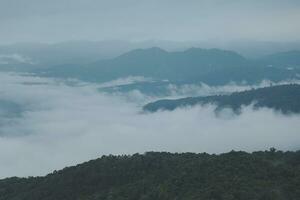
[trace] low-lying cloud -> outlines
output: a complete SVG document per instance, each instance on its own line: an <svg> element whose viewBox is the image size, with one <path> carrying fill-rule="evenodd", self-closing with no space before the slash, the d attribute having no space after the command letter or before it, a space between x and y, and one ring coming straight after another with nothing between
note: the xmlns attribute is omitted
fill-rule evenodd
<svg viewBox="0 0 300 200"><path fill-rule="evenodd" d="M204 83L198 84L186 84L178 86L179 85L169 84L167 88L172 99L173 98L177 98L189 96L207 96L216 95L229 94L235 92L239 92L247 90L255 89L272 86L278 85L291 84L300 84L300 80L296 80L290 79L292 80L287 80L283 81L275 82L268 80L264 80L257 84L251 85L247 84L247 82L241 83L243 84L238 84L234 82L231 82L225 85L219 86L211 86Z"/></svg>
<svg viewBox="0 0 300 200"><path fill-rule="evenodd" d="M19 63L34 64L34 63L31 58L18 54L3 54L1 55L0 53L0 64L10 64Z"/></svg>
<svg viewBox="0 0 300 200"><path fill-rule="evenodd" d="M151 114L141 114L141 102L148 98L139 98L135 101L128 101L128 96L119 94L102 93L98 91L99 86L90 84L79 84L74 87L57 80L28 76L22 76L14 74L0 73L0 100L12 102L22 107L21 113L9 119L9 123L0 123L0 177L19 176L28 176L43 175L55 170L95 158L105 154L128 154L147 151L198 152L220 153L232 150L243 150L248 151L263 150L273 147L283 150L294 150L299 149L300 139L300 116L296 115L286 116L269 109L254 110L250 107L243 108L241 115L235 116L228 110L223 112L217 117L213 111L213 105L203 107L199 106L167 112L159 112ZM0 121L7 120L4 116L0 116Z"/></svg>

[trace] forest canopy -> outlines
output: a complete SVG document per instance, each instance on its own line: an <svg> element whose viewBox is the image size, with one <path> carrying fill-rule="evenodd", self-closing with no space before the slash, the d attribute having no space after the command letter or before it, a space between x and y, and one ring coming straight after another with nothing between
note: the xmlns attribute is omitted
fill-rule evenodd
<svg viewBox="0 0 300 200"><path fill-rule="evenodd" d="M235 199L252 200L295 200L300 198L300 151L294 152L282 152L272 148L268 151L262 151L250 153L233 151L219 155L203 153L183 153L149 152L142 154L116 156L110 155L75 166L56 171L44 177L16 178L17 177L0 180L0 200L104 200L114 199L123 200L155 199L159 200L178 199L231 200Z"/></svg>

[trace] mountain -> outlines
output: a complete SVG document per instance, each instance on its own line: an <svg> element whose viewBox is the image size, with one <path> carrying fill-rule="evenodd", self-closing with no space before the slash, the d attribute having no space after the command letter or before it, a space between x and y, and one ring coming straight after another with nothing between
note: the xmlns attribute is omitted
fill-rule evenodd
<svg viewBox="0 0 300 200"><path fill-rule="evenodd" d="M8 70L11 68L17 71L22 70L43 69L60 65L65 65L69 64L72 65L76 64L79 65L83 65L89 63L94 62L100 59L106 59L115 57L121 54L136 48L135 45L128 42L120 41L101 41L97 42L87 41L66 41L68 42L54 43L56 44L38 43L20 43L8 45L4 45L0 46L0 65L0 69L4 68ZM1 62L5 57L16 57L16 56L24 58L31 62L24 63L8 62Z"/></svg>
<svg viewBox="0 0 300 200"><path fill-rule="evenodd" d="M159 79L167 79L180 81L197 78L199 75L207 73L211 71L227 67L242 66L248 62L243 57L233 52L214 49L209 50L193 48L182 52L168 52L156 47L146 49L140 49L134 50L112 59L106 60L102 60L80 68L81 69L80 73L74 72L72 75L69 70L65 73L65 67L56 68L56 76L61 75L66 76L71 75L80 77L89 80L103 80L107 81L121 77L134 76L140 76L151 77Z"/></svg>
<svg viewBox="0 0 300 200"><path fill-rule="evenodd" d="M142 49L134 49L137 47L151 45L140 43L131 43L119 41L106 41L100 42L78 41L71 41L55 44L43 44L29 43L0 46L0 71L8 71L27 72L34 73L39 76L46 76L58 78L74 78L85 81L92 82L103 82L130 76L142 76L155 79L160 81L167 80L176 84L205 83L211 85L223 85L230 82L254 84L266 79L276 82L289 79L299 79L300 70L299 63L299 51L294 51L279 53L263 57L259 59L248 59L233 51L217 49L212 49L192 48L181 51L166 51L157 47Z"/></svg>
<svg viewBox="0 0 300 200"><path fill-rule="evenodd" d="M175 154L160 152L150 152L143 154L135 154L131 156L106 156L72 167L66 168L43 177L17 178L9 178L0 180L0 200L108 200L112 199L123 200L169 200L173 199L184 200L188 199L221 200L241 199L246 200L260 199L267 200L295 200L300 198L300 152L280 152L271 147L270 151L249 153L232 151L228 153L217 155L186 153Z"/></svg>
<svg viewBox="0 0 300 200"><path fill-rule="evenodd" d="M273 67L274 68L267 67L256 61L251 61L232 51L228 51L217 49L206 49L192 48L185 51L177 52L168 52L159 48L155 47L154 48L134 50L112 59L103 60L82 66L80 65L64 65L50 68L42 73L50 76L68 78L77 78L85 81L104 82L123 77L134 76L142 76L160 80L168 80L173 82L196 83L203 82L212 85L222 85L231 82L241 82L256 83L266 79L271 80L276 82L288 79L298 79L297 72L286 69Z"/></svg>
<svg viewBox="0 0 300 200"><path fill-rule="evenodd" d="M260 61L264 63L265 65L278 67L283 68L291 69L295 68L300 69L300 51L296 51L296 50L294 51L290 51L277 53L266 56L260 59Z"/></svg>
<svg viewBox="0 0 300 200"><path fill-rule="evenodd" d="M0 124L1 126L1 122L2 118L8 118L20 115L22 111L22 107L18 104L11 101L7 101L7 100L0 99Z"/></svg>
<svg viewBox="0 0 300 200"><path fill-rule="evenodd" d="M242 39L244 40L237 40L229 42L226 42L222 44L216 44L212 46L214 47L224 49L232 50L240 53L244 56L248 58L251 58L256 59L265 56L278 53L279 52L285 52L293 50L300 50L300 42L298 41L282 42L266 41L248 40Z"/></svg>
<svg viewBox="0 0 300 200"><path fill-rule="evenodd" d="M240 92L235 92L229 95L219 95L203 97L191 97L172 100L160 100L147 104L142 108L146 111L154 112L160 110L173 110L180 107L184 107L197 105L214 104L217 106L216 110L221 110L224 108L231 108L235 111L239 111L242 106L247 106L253 103L254 108L258 108L265 107L274 109L280 111L284 113L300 113L300 85L296 84L291 84L289 85L284 85L268 87L256 89Z"/></svg>

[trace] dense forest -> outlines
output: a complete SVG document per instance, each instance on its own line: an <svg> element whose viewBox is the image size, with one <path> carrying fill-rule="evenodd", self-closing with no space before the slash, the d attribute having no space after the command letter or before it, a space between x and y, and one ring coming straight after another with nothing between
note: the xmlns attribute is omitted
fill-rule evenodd
<svg viewBox="0 0 300 200"><path fill-rule="evenodd" d="M265 107L274 109L286 114L289 113L300 113L300 85L296 84L289 84L287 85L281 85L249 90L240 92L235 92L229 95L219 95L203 97L191 97L179 99L171 100L160 100L148 104L143 107L144 110L154 112L160 110L173 110L179 107L192 106L199 104L203 105L206 104L213 104L217 105L216 110L221 110L224 108L232 108L234 111L239 112L241 107L249 105L253 103L254 108L258 108Z"/></svg>
<svg viewBox="0 0 300 200"><path fill-rule="evenodd" d="M184 200L189 199L216 200L300 200L300 151L294 152L284 152L271 148L270 150L250 153L233 151L219 155L203 153L199 154L191 153L180 153L150 152L143 154L116 156L106 156L72 167L66 168L60 171L56 171L44 177L16 178L8 178L0 181L0 200L7 200L107 200L111 199L118 200L164 200L173 199Z"/></svg>

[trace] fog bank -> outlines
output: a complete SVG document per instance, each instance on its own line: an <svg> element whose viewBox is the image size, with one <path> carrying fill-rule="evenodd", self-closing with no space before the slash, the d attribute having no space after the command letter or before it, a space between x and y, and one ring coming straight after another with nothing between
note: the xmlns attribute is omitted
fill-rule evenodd
<svg viewBox="0 0 300 200"><path fill-rule="evenodd" d="M151 114L142 114L140 105L152 99L139 93L114 94L99 92L98 88L102 86L84 83L70 84L59 80L12 74L0 73L0 100L11 102L20 107L18 115L9 116L0 114L0 173L0 177L19 176L28 176L43 175L55 170L95 158L105 154L130 154L138 152L142 153L146 151L197 152L219 153L233 150L242 150L249 151L264 150L273 147L283 150L294 150L299 149L300 139L300 115L286 116L269 109L262 109L255 111L250 107L243 108L241 115L237 116L232 114L231 110L225 110L217 117L213 111L215 106L199 106L167 112L159 112ZM107 84L123 84L121 80ZM126 79L125 83L131 82ZM142 78L134 80L145 80Z"/></svg>

